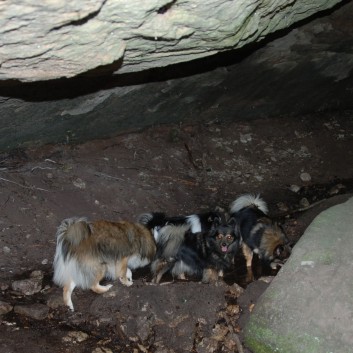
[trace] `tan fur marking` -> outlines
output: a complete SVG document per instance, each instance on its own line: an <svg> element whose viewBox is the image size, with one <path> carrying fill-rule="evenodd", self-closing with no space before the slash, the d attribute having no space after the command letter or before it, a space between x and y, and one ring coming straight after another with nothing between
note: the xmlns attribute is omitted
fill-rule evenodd
<svg viewBox="0 0 353 353"><path fill-rule="evenodd" d="M286 243L286 239L285 236L281 230L276 224L272 227L266 228L262 237L260 247L263 252L267 258L271 258L274 256L274 252L277 247Z"/></svg>
<svg viewBox="0 0 353 353"><path fill-rule="evenodd" d="M247 272L246 277L246 281L249 282L253 281L254 277L253 270L252 272L252 267L253 253L251 249L243 241L242 246L242 251L244 255L246 262Z"/></svg>
<svg viewBox="0 0 353 353"><path fill-rule="evenodd" d="M203 272L202 283L206 283L215 282L218 280L218 273L215 269L207 268L209 269L204 269Z"/></svg>
<svg viewBox="0 0 353 353"><path fill-rule="evenodd" d="M247 268L251 268L252 266L253 253L251 249L249 248L247 244L243 242L242 245L242 251L246 260L246 264Z"/></svg>
<svg viewBox="0 0 353 353"><path fill-rule="evenodd" d="M132 282L128 280L126 275L128 262L128 257L125 257L116 263L116 273L121 283L127 286L133 285L132 284Z"/></svg>
<svg viewBox="0 0 353 353"><path fill-rule="evenodd" d="M154 276L152 282L155 283L160 283L161 279L163 275L169 269L169 265L166 260L162 260L158 259L154 264Z"/></svg>

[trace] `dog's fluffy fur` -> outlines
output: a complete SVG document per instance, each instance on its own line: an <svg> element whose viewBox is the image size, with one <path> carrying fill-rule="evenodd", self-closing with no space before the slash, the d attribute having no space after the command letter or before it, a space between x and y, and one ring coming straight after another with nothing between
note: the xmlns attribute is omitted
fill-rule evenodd
<svg viewBox="0 0 353 353"><path fill-rule="evenodd" d="M163 227L168 225L181 226L185 228L185 232L189 231L192 233L196 233L209 231L213 225L215 221L221 222L222 216L220 212L210 211L211 212L197 213L191 215L183 216L178 216L168 217L165 213L159 212L152 212L143 214L139 216L138 221L143 224L148 228L152 230L156 241L158 242Z"/></svg>
<svg viewBox="0 0 353 353"><path fill-rule="evenodd" d="M63 220L57 230L57 243L54 261L54 274L53 281L63 288L64 303L73 311L73 305L71 297L72 292L76 286L85 289L91 289L97 293L103 293L109 290L112 285L100 285L100 281L105 277L115 280L119 277L120 282L128 286L132 285L131 270L149 264L154 258L156 251L155 241L149 229L141 224L124 221L117 222L101 221L88 222L86 218L79 218L75 217Z"/></svg>
<svg viewBox="0 0 353 353"><path fill-rule="evenodd" d="M239 248L239 235L235 233L235 228L232 222L226 223L221 221L221 215L218 213L212 213L215 217L205 219L212 223L204 223L203 225L207 230L200 231L203 227L194 228L189 224L195 221L195 217L177 221L170 221L166 224L158 229L156 240L157 240L157 251L156 258L152 263L151 268L153 275L153 282L159 283L163 275L169 271L176 277L183 278L185 273L191 276L201 276L203 282L207 283L211 281L217 280L220 275L233 264L234 257ZM198 221L204 218L197 215ZM158 224L151 222L149 226Z"/></svg>
<svg viewBox="0 0 353 353"><path fill-rule="evenodd" d="M258 195L245 194L239 197L231 204L230 209L231 216L234 217L243 242L242 247L248 269L251 268L253 253L257 254L263 263L267 264L274 268L279 264L283 263L289 256L291 252L291 248L288 239L279 225L272 221L267 215L268 211L266 202Z"/></svg>

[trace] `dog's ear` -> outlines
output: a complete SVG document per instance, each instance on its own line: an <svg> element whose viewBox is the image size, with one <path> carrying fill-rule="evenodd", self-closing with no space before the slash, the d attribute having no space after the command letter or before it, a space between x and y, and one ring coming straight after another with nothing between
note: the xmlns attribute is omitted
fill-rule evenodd
<svg viewBox="0 0 353 353"><path fill-rule="evenodd" d="M228 223L227 221L228 225L229 225L234 228L236 227L237 223L236 219L234 217L230 217L232 218L229 218Z"/></svg>
<svg viewBox="0 0 353 353"><path fill-rule="evenodd" d="M214 224L212 224L214 228L215 228L221 225L222 221L220 216L216 216L213 218L213 222L212 223Z"/></svg>

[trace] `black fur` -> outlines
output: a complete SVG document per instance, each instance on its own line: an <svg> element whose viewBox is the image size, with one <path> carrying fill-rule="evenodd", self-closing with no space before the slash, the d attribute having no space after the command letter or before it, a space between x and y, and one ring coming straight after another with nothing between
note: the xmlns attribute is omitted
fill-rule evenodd
<svg viewBox="0 0 353 353"><path fill-rule="evenodd" d="M166 225L188 225L192 232L197 233L195 232L201 231L201 232L208 231L212 226L215 220L221 222L222 218L222 214L214 211L199 213L186 216L182 215L178 216L166 216L166 214L161 212L156 212L146 213L139 216L138 222L144 224L147 228L152 229L158 230ZM197 231L193 231L193 220L199 223L200 229Z"/></svg>
<svg viewBox="0 0 353 353"><path fill-rule="evenodd" d="M209 282L214 279L218 279L218 272L227 270L234 264L234 256L238 252L240 243L240 237L234 226L234 218L226 223L221 214L217 215L208 231L192 233L191 229L179 227L178 225L166 227L162 230L161 242L157 244L157 257L152 266L152 270L154 273L154 281L159 282L163 274L170 270L173 275L180 275L185 272L190 275L202 276L203 282ZM169 236L168 231L180 229L180 233ZM173 242L172 252L170 251L171 247L167 247ZM177 237L181 240L178 242L175 241ZM209 277L211 272L213 277Z"/></svg>
<svg viewBox="0 0 353 353"><path fill-rule="evenodd" d="M291 248L289 241L282 228L267 215L267 205L259 196L249 195L243 195L233 202L231 206L231 216L234 218L243 242L243 251L247 261L247 267L251 268L252 253L256 253L263 264L276 268L278 264L283 264L290 254Z"/></svg>
<svg viewBox="0 0 353 353"><path fill-rule="evenodd" d="M264 227L259 227L259 229L253 232L254 228L259 222L260 219L262 221L267 220L266 223L271 224L271 222L266 215L260 210L256 207L250 206L252 207L247 207L232 215L236 221L236 223L239 229L242 239L251 249L255 249L260 247L264 229Z"/></svg>

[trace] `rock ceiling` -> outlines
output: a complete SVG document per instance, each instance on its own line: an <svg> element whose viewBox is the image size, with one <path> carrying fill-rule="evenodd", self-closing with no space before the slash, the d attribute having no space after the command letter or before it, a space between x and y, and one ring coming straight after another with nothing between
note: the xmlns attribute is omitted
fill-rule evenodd
<svg viewBox="0 0 353 353"><path fill-rule="evenodd" d="M171 0L150 0L146 1L118 0L24 0L0 1L0 80L17 80L25 82L73 77L99 68L103 71L125 73L160 67L204 57L223 51L242 47L246 44L259 41L269 34L287 27L316 13L330 8L341 1L337 0Z"/></svg>

